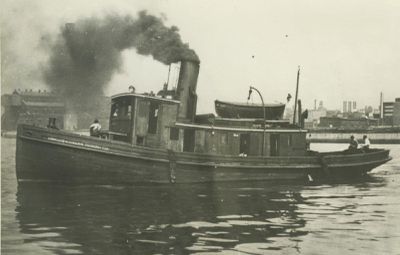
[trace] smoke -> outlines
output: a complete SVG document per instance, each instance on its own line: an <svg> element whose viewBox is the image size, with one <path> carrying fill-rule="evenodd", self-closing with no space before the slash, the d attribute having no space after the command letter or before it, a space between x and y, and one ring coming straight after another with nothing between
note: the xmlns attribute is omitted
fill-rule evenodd
<svg viewBox="0 0 400 255"><path fill-rule="evenodd" d="M1 59L1 93L10 93L15 89L46 89L46 85L43 84L41 66L43 62L47 60L48 54L44 44L49 39L48 34L51 29L46 24L51 23L49 20L42 22L44 14L35 1L31 1L22 3L18 1L3 0L0 12L1 41L0 45Z"/></svg>
<svg viewBox="0 0 400 255"><path fill-rule="evenodd" d="M138 54L151 56L156 60L166 64L182 60L200 61L198 56L187 44L183 43L176 27L165 27L162 19L141 11L136 19L131 16L109 15L103 18L91 18L81 19L74 23L69 23L62 27L57 39L51 47L51 51L47 67L43 71L43 76L47 84L67 99L70 99L79 106L90 105L90 100L103 95L103 89L110 81L114 73L120 70L122 63L122 50L134 48Z"/></svg>

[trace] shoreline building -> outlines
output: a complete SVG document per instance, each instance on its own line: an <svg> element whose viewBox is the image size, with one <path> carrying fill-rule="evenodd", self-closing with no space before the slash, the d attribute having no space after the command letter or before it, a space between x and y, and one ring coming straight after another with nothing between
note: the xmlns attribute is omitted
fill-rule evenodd
<svg viewBox="0 0 400 255"><path fill-rule="evenodd" d="M357 106L357 102L355 101L343 101L343 112L342 110L343 117L351 116L351 114L358 111Z"/></svg>
<svg viewBox="0 0 400 255"><path fill-rule="evenodd" d="M382 115L382 121L383 125L394 126L400 126L400 98L396 98L394 102L383 102L382 105L382 112L381 117Z"/></svg>
<svg viewBox="0 0 400 255"><path fill-rule="evenodd" d="M64 125L63 121L65 110L65 105L61 97L51 92L43 91L39 90L37 91L27 90L14 90L12 94L6 94L2 95L1 100L2 107L5 108L1 118L2 130L16 130L18 124L27 123L39 126L47 126L49 118L56 118L58 123L56 124L62 129Z"/></svg>
<svg viewBox="0 0 400 255"><path fill-rule="evenodd" d="M319 127L324 128L328 128L342 130L358 130L367 129L372 126L377 126L379 120L375 119L363 118L351 118L331 117L321 117Z"/></svg>
<svg viewBox="0 0 400 255"><path fill-rule="evenodd" d="M48 126L50 118L56 119L56 126L61 129L72 130L87 129L96 117L104 126L108 126L109 116L108 118L109 110L110 98L103 98L94 103L95 111L88 111L82 108L80 111L72 110L69 103L58 94L44 90L21 90L19 89L14 91L10 94L5 94L1 96L2 113L1 120L2 130L13 131L11 130L16 130L18 124L30 124L38 126Z"/></svg>
<svg viewBox="0 0 400 255"><path fill-rule="evenodd" d="M312 129L317 127L318 126L320 122L320 118L323 117L327 116L327 114L328 110L323 106L323 101L320 101L319 104L318 109L316 105L316 99L314 102L314 109L312 110L308 110L308 115L307 119L304 120L304 128L308 129Z"/></svg>

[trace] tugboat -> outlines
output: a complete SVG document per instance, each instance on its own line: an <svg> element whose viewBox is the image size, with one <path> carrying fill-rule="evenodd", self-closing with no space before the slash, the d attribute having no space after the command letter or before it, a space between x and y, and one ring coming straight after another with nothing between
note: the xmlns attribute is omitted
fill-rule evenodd
<svg viewBox="0 0 400 255"><path fill-rule="evenodd" d="M201 118L196 113L197 98L196 89L200 62L182 60L180 64L179 76L177 86L173 93L143 94L132 92L114 95L111 100L111 107L109 129L102 137L92 137L56 129L29 125L19 125L17 133L16 168L18 182L29 180L89 184L125 184L150 183L180 183L263 180L315 179L330 176L355 176L362 175L391 159L388 150L376 149L356 153L342 152L319 153L308 151L306 137L307 131L284 120L271 120L256 118L227 118L211 115Z"/></svg>

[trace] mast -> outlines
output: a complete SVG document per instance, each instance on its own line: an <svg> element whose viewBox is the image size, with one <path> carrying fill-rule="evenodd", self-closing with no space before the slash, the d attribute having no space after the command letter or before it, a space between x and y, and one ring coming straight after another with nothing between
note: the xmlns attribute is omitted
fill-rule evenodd
<svg viewBox="0 0 400 255"><path fill-rule="evenodd" d="M300 66L298 66L297 80L296 87L295 103L295 105L293 117L293 124L297 123L296 122L296 114L297 108L298 92L299 80L300 70Z"/></svg>
<svg viewBox="0 0 400 255"><path fill-rule="evenodd" d="M169 64L168 75L166 85L167 83L167 87L168 87L170 78L171 66L171 64Z"/></svg>

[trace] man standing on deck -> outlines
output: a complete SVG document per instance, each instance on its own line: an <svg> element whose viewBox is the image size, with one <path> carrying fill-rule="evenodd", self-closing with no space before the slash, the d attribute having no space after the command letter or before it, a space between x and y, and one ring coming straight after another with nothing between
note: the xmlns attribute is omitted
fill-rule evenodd
<svg viewBox="0 0 400 255"><path fill-rule="evenodd" d="M93 124L90 125L90 136L99 137L100 137L101 124L100 126L98 119L95 119L93 123Z"/></svg>

